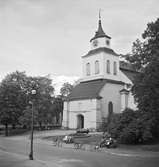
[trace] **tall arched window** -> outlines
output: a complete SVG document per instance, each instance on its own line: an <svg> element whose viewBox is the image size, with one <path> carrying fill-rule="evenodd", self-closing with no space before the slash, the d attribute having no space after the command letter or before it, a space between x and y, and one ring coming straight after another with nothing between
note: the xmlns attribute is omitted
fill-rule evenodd
<svg viewBox="0 0 159 167"><path fill-rule="evenodd" d="M99 61L97 59L95 62L95 74L99 74Z"/></svg>
<svg viewBox="0 0 159 167"><path fill-rule="evenodd" d="M108 115L107 120L108 118L108 123L110 123L113 113L113 104L114 103L110 102L108 104Z"/></svg>
<svg viewBox="0 0 159 167"><path fill-rule="evenodd" d="M106 69L107 73L110 73L110 60L107 60L106 65Z"/></svg>
<svg viewBox="0 0 159 167"><path fill-rule="evenodd" d="M86 75L89 76L90 74L90 63L87 63L86 66Z"/></svg>
<svg viewBox="0 0 159 167"><path fill-rule="evenodd" d="M114 103L110 102L108 104L108 114L110 117L113 113L113 104Z"/></svg>
<svg viewBox="0 0 159 167"><path fill-rule="evenodd" d="M114 61L113 71L114 75L117 75L117 63Z"/></svg>

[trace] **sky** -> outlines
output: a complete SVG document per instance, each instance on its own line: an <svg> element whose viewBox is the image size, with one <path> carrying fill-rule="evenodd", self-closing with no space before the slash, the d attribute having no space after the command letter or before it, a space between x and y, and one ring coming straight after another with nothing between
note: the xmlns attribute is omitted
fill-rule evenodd
<svg viewBox="0 0 159 167"><path fill-rule="evenodd" d="M26 75L39 76L44 76L49 74L54 77L62 76L66 78L79 77L82 75L82 65L81 56L85 55L90 49L90 39L94 36L98 23L98 13L100 8L101 10L102 25L106 34L112 37L111 44L113 50L120 54L125 54L131 51L132 43L138 38L140 38L145 29L148 22L155 21L159 15L159 0L81 0L0 0L0 79L4 78L9 73L16 71L26 71Z"/></svg>

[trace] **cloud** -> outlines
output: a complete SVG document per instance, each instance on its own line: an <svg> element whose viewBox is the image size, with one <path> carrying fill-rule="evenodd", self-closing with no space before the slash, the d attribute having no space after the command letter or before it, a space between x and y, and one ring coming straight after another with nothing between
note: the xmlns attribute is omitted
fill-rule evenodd
<svg viewBox="0 0 159 167"><path fill-rule="evenodd" d="M45 75L51 73L55 75L62 75L81 76L81 57L89 51L89 42L97 28L98 16L98 12L99 8L102 8L102 24L106 33L112 37L112 48L119 53L125 53L130 52L132 43L137 37L139 37L146 27L147 22L155 20L159 14L158 5L159 7L159 1L155 0L140 0L142 1L134 0L135 1L127 0L110 0L112 1L104 0L96 1L98 0L66 0L68 1L60 0L0 0L0 62L3 62L0 68L0 75L3 76L8 72L12 72L16 70L25 71L31 75Z"/></svg>
<svg viewBox="0 0 159 167"><path fill-rule="evenodd" d="M55 76L51 75L51 79L53 80L53 85L55 89L55 95L59 95L60 94L60 90L63 84L67 82L73 85L79 78L80 77L74 76Z"/></svg>

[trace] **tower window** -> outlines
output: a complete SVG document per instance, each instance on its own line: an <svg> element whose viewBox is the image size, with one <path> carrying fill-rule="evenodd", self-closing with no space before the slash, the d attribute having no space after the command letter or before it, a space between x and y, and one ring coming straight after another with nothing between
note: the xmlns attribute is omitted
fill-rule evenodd
<svg viewBox="0 0 159 167"><path fill-rule="evenodd" d="M86 66L86 75L89 76L90 74L90 63L87 63Z"/></svg>
<svg viewBox="0 0 159 167"><path fill-rule="evenodd" d="M110 73L110 60L107 60L106 65L106 69L107 73Z"/></svg>
<svg viewBox="0 0 159 167"><path fill-rule="evenodd" d="M95 62L95 74L99 74L99 61L97 59Z"/></svg>
<svg viewBox="0 0 159 167"><path fill-rule="evenodd" d="M117 75L117 64L114 60L114 64L113 71L114 75Z"/></svg>
<svg viewBox="0 0 159 167"><path fill-rule="evenodd" d="M108 45L109 47L110 41L108 40L106 40L106 45Z"/></svg>
<svg viewBox="0 0 159 167"><path fill-rule="evenodd" d="M96 47L98 46L98 41L96 40L93 41L93 46Z"/></svg>

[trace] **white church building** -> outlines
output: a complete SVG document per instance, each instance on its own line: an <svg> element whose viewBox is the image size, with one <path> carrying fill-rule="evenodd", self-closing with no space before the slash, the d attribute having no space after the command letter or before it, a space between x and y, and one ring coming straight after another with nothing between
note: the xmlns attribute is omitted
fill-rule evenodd
<svg viewBox="0 0 159 167"><path fill-rule="evenodd" d="M122 112L125 108L129 108L136 109L136 106L134 102L134 99L130 91L130 89L133 83L134 76L136 73L132 66L129 64L119 60L119 56L111 47L111 37L105 34L103 30L101 22L101 18L99 17L98 29L95 34L95 35L90 41L91 49L86 55L82 56L82 61L83 75L79 82L73 89L71 93L67 98L67 99L64 103L63 115L63 119L62 126L64 127L76 129L77 128L88 128L99 129L103 121L107 118L108 114L114 113L118 113Z"/></svg>

